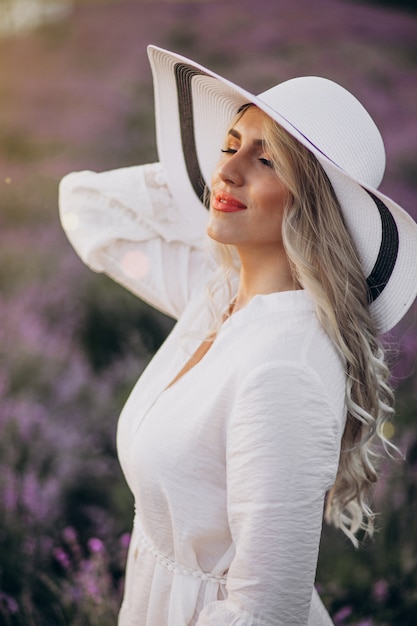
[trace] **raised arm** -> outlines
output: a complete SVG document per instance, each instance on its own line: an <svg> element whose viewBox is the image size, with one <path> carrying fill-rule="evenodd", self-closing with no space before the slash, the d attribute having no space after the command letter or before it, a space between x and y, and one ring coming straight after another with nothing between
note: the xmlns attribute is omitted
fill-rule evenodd
<svg viewBox="0 0 417 626"><path fill-rule="evenodd" d="M191 292L207 271L205 260L205 212L189 215L186 207L175 207L160 164L141 165L99 173L88 171L71 173L62 179L60 186L60 214L63 227L71 243L83 261L94 271L103 272L153 306L177 319L188 301Z"/></svg>

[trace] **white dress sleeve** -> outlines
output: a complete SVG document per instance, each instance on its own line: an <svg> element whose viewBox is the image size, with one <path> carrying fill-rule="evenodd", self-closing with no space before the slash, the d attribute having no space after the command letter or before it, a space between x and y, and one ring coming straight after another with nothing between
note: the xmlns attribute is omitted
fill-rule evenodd
<svg viewBox="0 0 417 626"><path fill-rule="evenodd" d="M252 374L239 395L228 430L226 462L227 466L228 518L236 553L228 573L226 599L209 603L202 611L197 622L197 626L306 626L309 621L309 610L313 592L322 522L325 493L334 482L339 456L339 428L326 397L322 382L311 368L289 362L262 366Z"/></svg>
<svg viewBox="0 0 417 626"><path fill-rule="evenodd" d="M80 257L92 270L105 273L156 308L177 319L188 301L193 290L207 270L205 263L205 231L206 211L202 208L201 213L189 215L185 207L176 207L170 193L160 163L141 165L99 173L88 171L70 173L63 178L60 185L60 214L63 227L71 243Z"/></svg>

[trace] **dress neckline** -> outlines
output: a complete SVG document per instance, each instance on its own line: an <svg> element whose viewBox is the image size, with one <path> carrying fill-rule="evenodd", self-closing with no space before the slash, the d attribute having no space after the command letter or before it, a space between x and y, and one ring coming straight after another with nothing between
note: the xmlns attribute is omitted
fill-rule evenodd
<svg viewBox="0 0 417 626"><path fill-rule="evenodd" d="M304 290L293 290L295 291L275 292L268 294L258 294L254 296L246 306L233 313L234 302L236 298L233 298L226 309L225 317L215 337L202 340L191 356L163 390L165 392L177 385L177 383L193 369L198 366L210 350L214 342L230 327L236 329L246 324L252 320L260 320L267 314L278 312L284 312L309 311L314 310L314 302L310 295Z"/></svg>
<svg viewBox="0 0 417 626"><path fill-rule="evenodd" d="M221 329L230 325L234 325L242 323L240 320L247 321L258 318L266 313L281 312L312 311L315 307L313 299L309 293L305 290L298 290L275 292L268 294L258 294L254 296L246 306L228 316L223 323ZM233 298L231 304L235 301Z"/></svg>

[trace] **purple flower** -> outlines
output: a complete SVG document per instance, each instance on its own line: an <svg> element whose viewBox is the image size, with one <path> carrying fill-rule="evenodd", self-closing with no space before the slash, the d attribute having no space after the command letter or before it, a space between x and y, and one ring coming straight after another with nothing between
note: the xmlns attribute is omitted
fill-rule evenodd
<svg viewBox="0 0 417 626"><path fill-rule="evenodd" d="M10 595L3 592L0 592L0 603L3 603L6 607L8 611L10 614L14 614L18 612L19 608L17 603L15 599L11 596Z"/></svg>
<svg viewBox="0 0 417 626"><path fill-rule="evenodd" d="M53 555L57 562L66 570L70 569L71 565L71 561L69 556L67 552L62 548L61 547L57 547L53 549Z"/></svg>
<svg viewBox="0 0 417 626"><path fill-rule="evenodd" d="M97 602L100 602L101 600L100 588L94 580L88 580L87 579L85 588L87 592L87 593L91 598Z"/></svg>
<svg viewBox="0 0 417 626"><path fill-rule="evenodd" d="M387 581L383 579L379 579L381 580L376 581L373 587L373 596L377 602L382 603L387 599L389 591L389 585Z"/></svg>
<svg viewBox="0 0 417 626"><path fill-rule="evenodd" d="M75 530L71 527L66 527L62 532L63 539L68 543L71 544L75 543L77 540L77 535Z"/></svg>
<svg viewBox="0 0 417 626"><path fill-rule="evenodd" d="M344 623L345 619L346 619L351 615L352 611L352 607L348 606L345 606L340 609L333 617L334 622L336 626L338 626Z"/></svg>
<svg viewBox="0 0 417 626"><path fill-rule="evenodd" d="M88 541L88 547L91 553L95 554L102 553L104 550L104 545L102 541L98 538L90 538Z"/></svg>
<svg viewBox="0 0 417 626"><path fill-rule="evenodd" d="M131 539L131 534L129 533L124 533L120 538L119 540L122 547L122 548L127 550L129 547Z"/></svg>

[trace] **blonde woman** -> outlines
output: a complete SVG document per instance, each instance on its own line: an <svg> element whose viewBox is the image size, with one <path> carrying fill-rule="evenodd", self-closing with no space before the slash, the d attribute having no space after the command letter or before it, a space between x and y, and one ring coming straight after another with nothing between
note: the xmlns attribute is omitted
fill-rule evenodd
<svg viewBox="0 0 417 626"><path fill-rule="evenodd" d="M380 134L365 109L344 88L323 78L303 77L282 83L256 97L190 60L153 46L148 49L154 77L159 163L101 173L83 172L67 175L61 185L61 216L69 238L82 258L94 271L103 271L154 306L179 321L140 378L123 409L118 425L118 451L122 467L135 499L135 515L119 626L319 626L333 623L313 587L323 515L356 542L358 529L371 533L373 516L368 495L377 477L378 446L384 448L383 423L392 416L392 394L379 336L397 323L416 298L417 225L397 204L377 191L384 169L384 150Z"/></svg>

